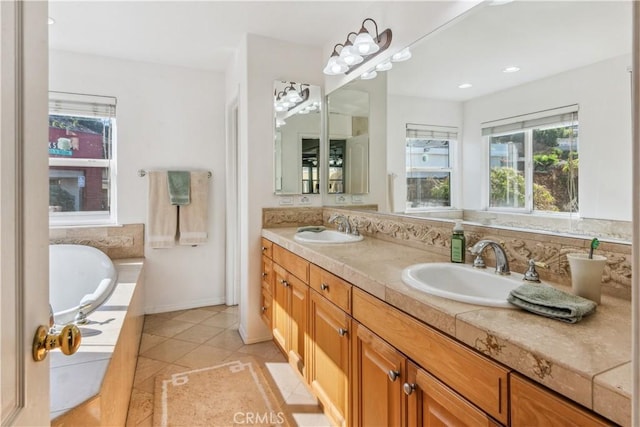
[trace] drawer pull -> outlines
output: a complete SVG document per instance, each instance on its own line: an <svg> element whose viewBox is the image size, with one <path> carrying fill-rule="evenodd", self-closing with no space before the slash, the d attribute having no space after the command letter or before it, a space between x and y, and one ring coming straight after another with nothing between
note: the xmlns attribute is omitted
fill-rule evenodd
<svg viewBox="0 0 640 427"><path fill-rule="evenodd" d="M268 274L265 272L263 272L262 275L263 278L266 278Z"/></svg>
<svg viewBox="0 0 640 427"><path fill-rule="evenodd" d="M267 311L267 309L264 305L263 307L262 305L261 310L263 313Z"/></svg>
<svg viewBox="0 0 640 427"><path fill-rule="evenodd" d="M261 249L262 252L266 251L268 249L266 247L262 246Z"/></svg>
<svg viewBox="0 0 640 427"><path fill-rule="evenodd" d="M286 280L282 279L280 279L280 283L285 287L288 287L289 285L289 284Z"/></svg>
<svg viewBox="0 0 640 427"><path fill-rule="evenodd" d="M415 384L405 383L403 385L403 389L404 393L408 396L411 395L416 388L416 386Z"/></svg>
<svg viewBox="0 0 640 427"><path fill-rule="evenodd" d="M325 291L329 289L329 285L325 283L323 283L320 285L320 289L323 291Z"/></svg>
<svg viewBox="0 0 640 427"><path fill-rule="evenodd" d="M398 377L400 376L400 371L390 370L389 369L388 376L391 382L395 382Z"/></svg>
<svg viewBox="0 0 640 427"><path fill-rule="evenodd" d="M338 334L341 336L343 336L347 335L348 331L347 329L343 328L338 328Z"/></svg>

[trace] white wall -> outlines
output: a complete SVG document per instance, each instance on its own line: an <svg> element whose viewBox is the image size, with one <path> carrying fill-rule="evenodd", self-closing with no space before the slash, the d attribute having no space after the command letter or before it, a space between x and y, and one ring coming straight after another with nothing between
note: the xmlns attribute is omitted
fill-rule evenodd
<svg viewBox="0 0 640 427"><path fill-rule="evenodd" d="M209 196L209 242L197 247L177 247L169 249L157 249L145 248L146 264L146 311L150 313L224 303L225 233L224 223L225 205L225 139L224 104L225 96L224 77L221 73L56 51L50 53L50 90L115 96L117 100L117 214L119 223L146 223L148 178L137 176L138 169L207 169L213 172Z"/></svg>
<svg viewBox="0 0 640 427"><path fill-rule="evenodd" d="M409 123L426 125L455 127L462 131L463 118L461 102L451 101L432 100L418 97L412 97L400 95L389 95L387 108L388 112L387 119L387 165L389 173L393 173L397 176L393 180L393 212L404 212L406 205L406 157L405 153L406 137L406 124ZM452 206L460 209L461 201L461 183L452 182L452 188L456 188L455 197L452 191ZM460 142L457 148L457 164L460 165Z"/></svg>
<svg viewBox="0 0 640 427"><path fill-rule="evenodd" d="M483 209L488 196L487 149L481 138L481 123L573 104L579 104L579 209L580 217L630 221L632 197L631 188L632 177L631 148L631 105L630 76L627 68L631 63L631 55L624 55L494 94L472 100L464 104L463 159L463 191L464 209Z"/></svg>
<svg viewBox="0 0 640 427"><path fill-rule="evenodd" d="M280 197L273 195L273 81L278 80L302 82L320 86L323 80L321 50L249 34L238 49L238 55L227 71L227 103L234 87L239 87L240 119L240 134L239 143L240 163L239 186L240 208L239 218L240 230L240 273L239 277L240 297L240 333L246 344L271 339L271 333L260 318L260 298L261 294L260 271L260 243L262 224L262 207L277 207Z"/></svg>

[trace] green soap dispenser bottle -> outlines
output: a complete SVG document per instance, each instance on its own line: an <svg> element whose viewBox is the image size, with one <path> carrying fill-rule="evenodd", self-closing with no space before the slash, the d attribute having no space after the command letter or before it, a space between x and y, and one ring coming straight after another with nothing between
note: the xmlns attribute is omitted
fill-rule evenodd
<svg viewBox="0 0 640 427"><path fill-rule="evenodd" d="M461 222L456 222L455 226L454 226L451 238L451 262L456 263L465 263L465 240L464 231Z"/></svg>

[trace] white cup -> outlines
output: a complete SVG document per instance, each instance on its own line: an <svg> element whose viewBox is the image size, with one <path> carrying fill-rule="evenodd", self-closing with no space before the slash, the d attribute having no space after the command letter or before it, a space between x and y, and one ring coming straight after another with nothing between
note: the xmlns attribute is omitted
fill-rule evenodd
<svg viewBox="0 0 640 427"><path fill-rule="evenodd" d="M601 300L601 290L602 276L606 262L606 257L599 255L594 255L591 260L586 253L572 253L567 255L571 273L572 285L572 290L573 294L583 297L600 304Z"/></svg>

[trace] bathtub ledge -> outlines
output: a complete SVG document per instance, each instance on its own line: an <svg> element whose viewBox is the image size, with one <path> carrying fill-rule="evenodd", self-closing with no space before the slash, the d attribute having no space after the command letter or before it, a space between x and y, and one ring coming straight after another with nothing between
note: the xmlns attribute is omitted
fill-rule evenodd
<svg viewBox="0 0 640 427"><path fill-rule="evenodd" d="M67 357L58 351L50 352L50 381L51 399L50 412L52 425L62 425L77 417L85 422L85 425L103 425L110 420L122 418L121 411L126 415L138 348L142 329L143 315L142 295L144 258L114 260L118 275L118 282L112 294L104 304L88 316L90 323L79 326L83 334L81 346L76 354ZM105 389L114 390L113 382L118 383L118 394L126 393L126 407L117 409L118 415L109 409L110 414L102 414L94 420L87 420L85 411L96 405L102 406L100 399ZM124 379L125 371L131 370L130 378ZM95 415L95 407L89 411Z"/></svg>

